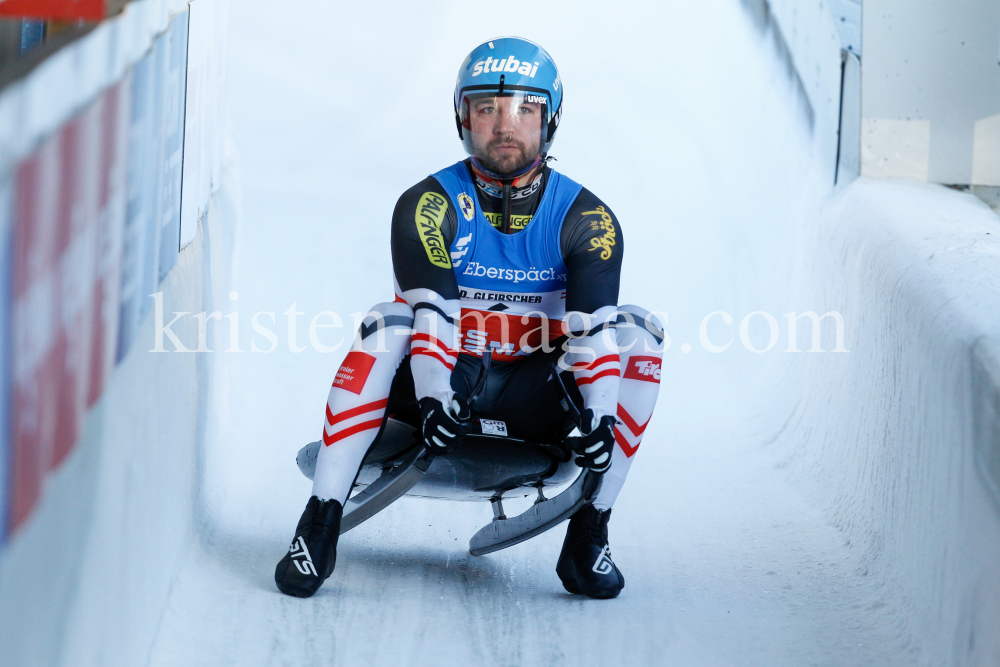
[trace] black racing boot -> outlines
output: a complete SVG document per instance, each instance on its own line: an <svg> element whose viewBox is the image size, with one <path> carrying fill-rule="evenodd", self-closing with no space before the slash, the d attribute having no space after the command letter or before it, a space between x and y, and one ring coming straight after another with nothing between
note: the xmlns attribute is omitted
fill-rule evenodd
<svg viewBox="0 0 1000 667"><path fill-rule="evenodd" d="M612 560L608 540L608 526L611 510L601 511L588 504L579 510L571 517L561 553L557 564L556 571L567 591L599 599L607 599L617 597L625 585L624 577Z"/></svg>
<svg viewBox="0 0 1000 667"><path fill-rule="evenodd" d="M279 562L275 571L275 581L279 590L287 595L304 598L312 597L335 568L337 541L339 537L343 506L336 500L321 501L315 496L311 496L296 528L295 536L287 554Z"/></svg>

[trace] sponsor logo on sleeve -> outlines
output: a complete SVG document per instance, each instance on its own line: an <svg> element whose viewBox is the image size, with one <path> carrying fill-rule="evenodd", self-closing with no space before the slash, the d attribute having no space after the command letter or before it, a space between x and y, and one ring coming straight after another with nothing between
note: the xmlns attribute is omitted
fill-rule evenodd
<svg viewBox="0 0 1000 667"><path fill-rule="evenodd" d="M473 218L475 213L475 208L473 200L464 192L458 196L458 204L466 220L470 222Z"/></svg>
<svg viewBox="0 0 1000 667"><path fill-rule="evenodd" d="M448 269L452 268L450 256L441 232L441 226L444 221L448 205L446 198L438 193L425 192L418 202L415 217L415 221L419 236L431 263L436 266Z"/></svg>
<svg viewBox="0 0 1000 667"><path fill-rule="evenodd" d="M640 380L659 384L661 375L661 359L656 357L648 356L634 356L629 359L628 367L623 376L624 378Z"/></svg>
<svg viewBox="0 0 1000 667"><path fill-rule="evenodd" d="M590 223L591 230L599 233L590 240L591 247L589 251L599 250L601 259L606 260L612 256L612 249L615 245L616 235L615 227L610 213L606 211L605 206L599 206L596 210L584 212L583 215L595 215L600 216L600 220L592 220Z"/></svg>
<svg viewBox="0 0 1000 667"><path fill-rule="evenodd" d="M371 370L376 360L374 356L356 350L349 353L337 372L332 384L333 387L337 387L360 395L364 387Z"/></svg>

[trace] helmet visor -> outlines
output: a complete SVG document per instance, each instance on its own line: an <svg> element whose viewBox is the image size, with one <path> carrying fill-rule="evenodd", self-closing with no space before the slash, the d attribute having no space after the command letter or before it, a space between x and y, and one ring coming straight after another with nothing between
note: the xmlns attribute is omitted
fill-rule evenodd
<svg viewBox="0 0 1000 667"><path fill-rule="evenodd" d="M476 157L489 169L500 174L513 173L534 161L543 152L550 115L550 103L547 95L544 91L505 90L501 95L494 90L489 92L477 91L463 91L459 111L463 143L468 153Z"/></svg>

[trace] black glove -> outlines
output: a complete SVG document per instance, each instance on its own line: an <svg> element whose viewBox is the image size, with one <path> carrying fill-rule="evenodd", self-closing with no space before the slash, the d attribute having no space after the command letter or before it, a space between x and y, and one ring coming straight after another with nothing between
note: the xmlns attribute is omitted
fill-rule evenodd
<svg viewBox="0 0 1000 667"><path fill-rule="evenodd" d="M569 437L565 439L565 443L577 456L575 462L578 466L589 469L596 473L605 473L611 466L611 457L615 440L614 433L615 417L611 415L605 415L598 420L592 410L588 408L582 413L580 428L582 435L578 437Z"/></svg>
<svg viewBox="0 0 1000 667"><path fill-rule="evenodd" d="M440 454L450 451L459 445L466 431L465 421L469 420L471 416L470 408L464 399L456 395L452 401L452 405L446 409L438 399L430 397L425 397L419 401L422 414L422 432L424 445L431 453Z"/></svg>

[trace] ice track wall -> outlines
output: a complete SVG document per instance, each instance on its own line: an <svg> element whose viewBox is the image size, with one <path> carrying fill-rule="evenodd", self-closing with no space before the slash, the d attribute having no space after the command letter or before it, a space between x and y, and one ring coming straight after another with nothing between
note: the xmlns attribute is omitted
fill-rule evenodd
<svg viewBox="0 0 1000 667"><path fill-rule="evenodd" d="M898 664L943 665L998 665L1000 654L1000 428L1000 219L976 198L943 188L912 183L861 179L837 194L815 215L802 220L801 269L793 296L842 313L848 324L848 353L836 359L794 354L787 372L797 382L781 385L793 410L771 445L780 449L791 475L821 504L852 548L858 573L877 580L884 599L856 613L859 622L891 624L904 648ZM817 167L824 176L837 145L836 130L840 124L840 188L857 175L859 84L854 56L849 57L843 104L838 95L839 46L826 2L807 5L772 0L762 13L761 2L744 1L764 31L775 30L776 56L791 62L815 113L813 129ZM759 19L773 15L772 29Z"/></svg>
<svg viewBox="0 0 1000 667"><path fill-rule="evenodd" d="M851 322L848 353L832 363L808 357L800 369L795 408L775 442L792 474L815 485L811 492L852 545L859 574L876 580L884 598L869 609L858 611L859 619L894 625L907 649L899 664L944 665L1000 665L1000 583L1000 497L997 493L1000 452L1000 416L997 336L1000 332L1000 218L974 197L937 186L860 179L831 201L816 222L812 271L821 299ZM897 616L879 610L885 605L895 605Z"/></svg>
<svg viewBox="0 0 1000 667"><path fill-rule="evenodd" d="M201 312L226 295L234 231L225 223L227 200L220 190L222 151L220 79L223 73L225 4L216 0L140 0L38 65L31 73L0 91L0 409L0 517L0 662L5 665L145 664L176 563L191 534L198 455L212 373L200 355L152 354L155 294L162 294L163 311ZM179 323L173 330L185 340L197 340L197 323Z"/></svg>
<svg viewBox="0 0 1000 667"><path fill-rule="evenodd" d="M28 521L7 543L0 566L1 611L0 646L5 665L145 665L176 569L193 534L202 437L212 376L204 354L147 354L144 347L119 363L100 401L88 412L72 452L47 478L45 495ZM193 242L179 254L178 264L158 287L163 293L165 311L202 312L225 298L231 233L208 215ZM172 328L182 340L197 340L197 323L189 319L186 325ZM153 338L153 317L147 317L137 333L143 344ZM218 195L211 201L216 210L226 205Z"/></svg>

